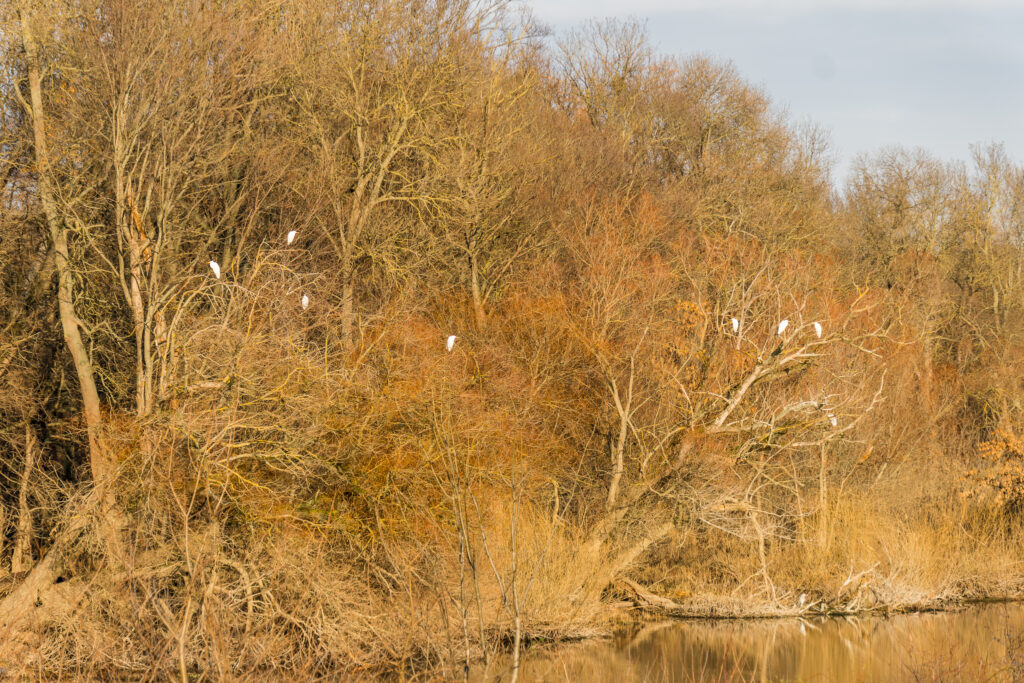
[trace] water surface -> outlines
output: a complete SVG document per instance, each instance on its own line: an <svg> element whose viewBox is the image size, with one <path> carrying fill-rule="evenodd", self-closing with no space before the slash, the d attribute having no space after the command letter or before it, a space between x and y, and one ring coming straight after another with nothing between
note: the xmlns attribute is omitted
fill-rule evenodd
<svg viewBox="0 0 1024 683"><path fill-rule="evenodd" d="M876 617L767 620L698 620L650 623L622 633L612 639L532 651L525 657L520 679L531 681L1024 681L1024 606L1017 604L989 604L970 607L961 611Z"/></svg>

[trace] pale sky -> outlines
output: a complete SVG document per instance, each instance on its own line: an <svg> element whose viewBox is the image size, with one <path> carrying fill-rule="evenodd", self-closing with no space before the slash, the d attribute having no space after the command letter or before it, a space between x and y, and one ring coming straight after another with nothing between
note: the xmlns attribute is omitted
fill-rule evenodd
<svg viewBox="0 0 1024 683"><path fill-rule="evenodd" d="M923 148L944 159L968 159L970 143L1003 142L1013 159L1024 163L1024 0L698 0L533 0L534 15L559 33L588 18L616 17L645 19L651 39L660 53L686 55L699 52L732 61L745 79L762 87L777 106L788 111L793 120L815 122L830 132L837 173L841 181L854 155L894 144Z"/></svg>

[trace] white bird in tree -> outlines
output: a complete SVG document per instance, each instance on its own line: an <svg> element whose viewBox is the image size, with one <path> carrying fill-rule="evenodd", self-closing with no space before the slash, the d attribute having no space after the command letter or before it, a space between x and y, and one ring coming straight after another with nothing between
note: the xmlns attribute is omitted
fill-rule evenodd
<svg viewBox="0 0 1024 683"><path fill-rule="evenodd" d="M304 311L308 308L310 301L308 295L304 294L303 295L301 300L301 304Z"/></svg>
<svg viewBox="0 0 1024 683"><path fill-rule="evenodd" d="M214 274L216 279L220 279L221 275L220 265L215 261L209 261L209 265L212 270Z"/></svg>
<svg viewBox="0 0 1024 683"><path fill-rule="evenodd" d="M831 413L829 413L829 419L830 423L833 427L837 427L838 421L835 415Z"/></svg>
<svg viewBox="0 0 1024 683"><path fill-rule="evenodd" d="M777 334L781 336L789 325L789 319L784 319L778 324Z"/></svg>
<svg viewBox="0 0 1024 683"><path fill-rule="evenodd" d="M734 332L734 333L738 333L739 329L739 321L734 316L731 320L732 328Z"/></svg>
<svg viewBox="0 0 1024 683"><path fill-rule="evenodd" d="M823 331L822 325L818 322L814 322L813 325L816 335L819 339L822 335L822 329Z"/></svg>
<svg viewBox="0 0 1024 683"><path fill-rule="evenodd" d="M286 243L287 245L291 245L295 239L297 234L297 230L292 230L287 234Z"/></svg>
<svg viewBox="0 0 1024 683"><path fill-rule="evenodd" d="M451 335L447 338L446 347L447 351L450 352L452 351L457 337L456 335Z"/></svg>

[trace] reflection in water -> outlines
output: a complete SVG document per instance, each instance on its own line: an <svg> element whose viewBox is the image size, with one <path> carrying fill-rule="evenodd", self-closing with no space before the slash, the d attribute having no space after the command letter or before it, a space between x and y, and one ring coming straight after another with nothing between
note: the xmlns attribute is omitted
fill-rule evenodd
<svg viewBox="0 0 1024 683"><path fill-rule="evenodd" d="M900 615L887 618L876 617L742 621L676 621L643 626L610 641L586 643L530 653L524 662L520 680L536 681L1024 681L1024 606L1016 604L992 604L972 607L961 612Z"/></svg>

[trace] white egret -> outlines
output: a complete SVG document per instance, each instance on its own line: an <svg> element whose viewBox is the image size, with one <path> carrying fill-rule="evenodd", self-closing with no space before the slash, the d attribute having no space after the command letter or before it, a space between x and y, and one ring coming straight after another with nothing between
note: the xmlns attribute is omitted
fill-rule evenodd
<svg viewBox="0 0 1024 683"><path fill-rule="evenodd" d="M288 246L292 244L297 234L297 230L291 230L287 235L286 243Z"/></svg>
<svg viewBox="0 0 1024 683"><path fill-rule="evenodd" d="M731 320L732 328L734 332L734 333L738 333L739 329L739 320L733 317Z"/></svg>
<svg viewBox="0 0 1024 683"><path fill-rule="evenodd" d="M836 417L835 415L830 413L829 416L830 420L830 424L834 427L837 426L838 422Z"/></svg>
<svg viewBox="0 0 1024 683"><path fill-rule="evenodd" d="M212 270L214 274L216 279L220 279L221 273L219 264L215 261L209 261L209 265Z"/></svg>
<svg viewBox="0 0 1024 683"><path fill-rule="evenodd" d="M308 295L304 294L303 295L301 300L301 304L304 311L305 310L307 309L310 301Z"/></svg>
<svg viewBox="0 0 1024 683"><path fill-rule="evenodd" d="M455 335L451 335L447 338L446 347L448 352L452 352L457 336Z"/></svg>
<svg viewBox="0 0 1024 683"><path fill-rule="evenodd" d="M822 329L823 331L822 325L818 322L814 322L813 325L817 337L820 338L822 335Z"/></svg>
<svg viewBox="0 0 1024 683"><path fill-rule="evenodd" d="M789 325L788 319L784 319L778 324L777 334L781 336Z"/></svg>

